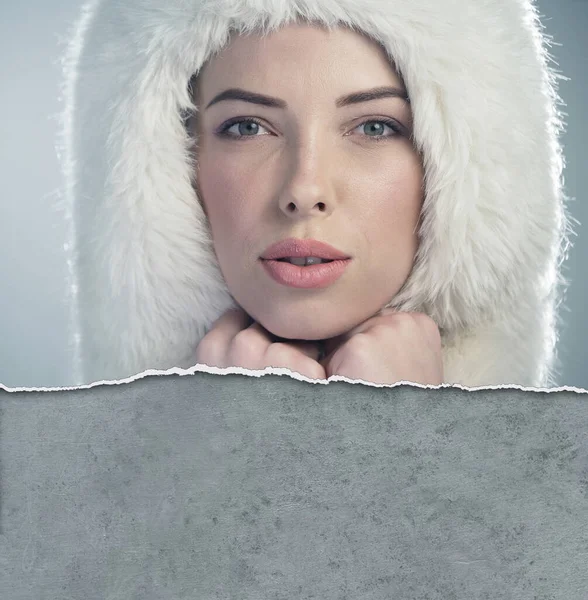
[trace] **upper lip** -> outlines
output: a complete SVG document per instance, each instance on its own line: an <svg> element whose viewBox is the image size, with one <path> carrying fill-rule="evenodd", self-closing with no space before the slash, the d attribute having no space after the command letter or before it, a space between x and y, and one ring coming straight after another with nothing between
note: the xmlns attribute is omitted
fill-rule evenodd
<svg viewBox="0 0 588 600"><path fill-rule="evenodd" d="M310 239L298 239L290 238L274 244L267 248L260 257L265 260L272 260L293 257L313 257L330 260L347 259L350 257L326 243Z"/></svg>

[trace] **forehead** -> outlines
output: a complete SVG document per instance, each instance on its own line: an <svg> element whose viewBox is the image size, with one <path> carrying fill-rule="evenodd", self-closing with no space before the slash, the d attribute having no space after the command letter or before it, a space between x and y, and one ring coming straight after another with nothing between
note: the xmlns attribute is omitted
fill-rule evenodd
<svg viewBox="0 0 588 600"><path fill-rule="evenodd" d="M385 51L379 44L362 34L344 27L337 27L330 30L323 26L307 23L294 23L267 34L233 35L228 44L221 52L209 60L200 73L201 84L234 85L236 80L245 86L249 80L258 85L279 85L283 87L295 80L298 84L305 80L310 84L333 79L347 79L352 86L403 85Z"/></svg>

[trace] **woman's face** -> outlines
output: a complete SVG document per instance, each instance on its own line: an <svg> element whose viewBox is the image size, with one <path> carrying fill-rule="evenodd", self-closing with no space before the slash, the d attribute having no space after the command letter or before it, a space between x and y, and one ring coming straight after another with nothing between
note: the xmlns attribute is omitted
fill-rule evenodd
<svg viewBox="0 0 588 600"><path fill-rule="evenodd" d="M196 99L199 110L195 125L198 137L197 187L210 223L216 253L225 281L236 302L268 331L282 338L316 340L339 336L374 315L394 297L410 274L417 246L417 227L421 208L423 172L419 156L411 144L411 112L402 83L378 45L359 34L343 28L331 32L305 23L283 28L267 37L236 37L229 46L206 65L199 75ZM326 242L345 257L322 266L297 266L278 259L298 253L328 259L323 251L294 244L279 251L272 261L268 249L278 242L291 239ZM383 88L389 91L376 98L372 91Z"/></svg>

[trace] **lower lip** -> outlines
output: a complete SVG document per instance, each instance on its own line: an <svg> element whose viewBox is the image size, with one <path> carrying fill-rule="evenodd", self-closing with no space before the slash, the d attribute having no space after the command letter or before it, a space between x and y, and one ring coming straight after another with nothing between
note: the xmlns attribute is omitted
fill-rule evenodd
<svg viewBox="0 0 588 600"><path fill-rule="evenodd" d="M306 266L302 267L286 262L275 260L269 260L261 259L264 267L267 272L276 282L289 287L307 289L323 288L331 285L341 277L350 262L350 259L334 260L332 262Z"/></svg>

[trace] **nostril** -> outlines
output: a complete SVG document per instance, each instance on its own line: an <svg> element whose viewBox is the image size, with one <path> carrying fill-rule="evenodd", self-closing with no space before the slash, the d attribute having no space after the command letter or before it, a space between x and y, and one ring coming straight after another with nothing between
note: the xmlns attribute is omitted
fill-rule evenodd
<svg viewBox="0 0 588 600"><path fill-rule="evenodd" d="M291 202L286 206L286 210L290 212L295 212L299 209L298 208L296 204L297 203ZM319 202L315 204L315 208L317 208L321 212L325 212L326 210L326 204L323 202Z"/></svg>

